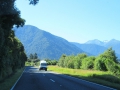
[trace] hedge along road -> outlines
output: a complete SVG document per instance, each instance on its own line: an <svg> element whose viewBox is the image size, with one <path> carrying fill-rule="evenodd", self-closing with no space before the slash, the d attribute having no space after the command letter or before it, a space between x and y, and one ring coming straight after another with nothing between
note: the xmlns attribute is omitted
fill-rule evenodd
<svg viewBox="0 0 120 90"><path fill-rule="evenodd" d="M32 67L26 67L26 68L23 73L19 80L16 83L12 88L11 90L117 90L109 87L108 87L97 84L83 80L72 77L65 75L59 74L49 71L39 71L38 68Z"/></svg>

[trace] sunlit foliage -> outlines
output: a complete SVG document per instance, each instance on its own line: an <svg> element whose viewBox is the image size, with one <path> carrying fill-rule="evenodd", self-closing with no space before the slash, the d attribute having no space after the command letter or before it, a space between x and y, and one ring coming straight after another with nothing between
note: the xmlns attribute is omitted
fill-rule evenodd
<svg viewBox="0 0 120 90"><path fill-rule="evenodd" d="M113 48L110 48L108 49L103 53L98 56L94 57L96 56L87 56L86 54L82 53L75 56L73 55L69 56L65 55L62 55L58 62L58 66L67 68L80 69L87 69L85 70L89 69L94 70L105 71L109 71L117 75L120 75L120 65L118 61L117 62L117 58L114 50L111 49Z"/></svg>

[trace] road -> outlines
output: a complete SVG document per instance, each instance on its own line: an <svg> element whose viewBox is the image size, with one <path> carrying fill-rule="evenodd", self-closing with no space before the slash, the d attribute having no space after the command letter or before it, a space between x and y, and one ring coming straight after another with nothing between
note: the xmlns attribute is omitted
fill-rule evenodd
<svg viewBox="0 0 120 90"><path fill-rule="evenodd" d="M90 82L83 80L72 77L65 75L59 74L49 71L39 71L38 68L30 67L26 67L26 68L23 73L19 80L16 83L11 90L115 90L115 89L104 86Z"/></svg>

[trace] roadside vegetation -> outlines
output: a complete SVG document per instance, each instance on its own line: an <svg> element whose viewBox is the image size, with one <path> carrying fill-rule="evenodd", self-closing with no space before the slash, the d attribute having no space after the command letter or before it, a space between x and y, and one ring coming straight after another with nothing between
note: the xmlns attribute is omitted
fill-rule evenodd
<svg viewBox="0 0 120 90"><path fill-rule="evenodd" d="M80 78L97 83L107 86L109 86L120 90L120 63L119 63L115 54L115 51L110 48L103 53L95 57L96 56L87 56L87 55L83 53L84 54L72 55L68 56L64 54L62 55L57 64L57 66L49 66L48 70L54 71L60 73L72 76L79 78Z"/></svg>
<svg viewBox="0 0 120 90"><path fill-rule="evenodd" d="M34 66L38 67L40 64L40 59L29 59L25 62L25 66ZM58 61L57 60L53 60L45 59L45 60L47 63L47 65L57 65Z"/></svg>
<svg viewBox="0 0 120 90"><path fill-rule="evenodd" d="M113 51L112 48L110 48L103 53L95 57L96 56L87 56L87 55L83 53L84 54L79 54L75 56L75 55L68 56L66 55L62 55L60 59L59 60L57 65L64 68L78 69L87 70L93 70L104 71L109 72L116 76L117 77L119 77L120 79L120 65L115 54L115 53L114 49Z"/></svg>
<svg viewBox="0 0 120 90"><path fill-rule="evenodd" d="M120 90L120 77L112 72L108 71L95 70L91 69L76 69L65 67L61 67L57 65L59 61L55 60L47 60L48 64L48 69L49 71L53 71L58 73L67 75L75 77L89 81L97 83L103 85L107 86ZM32 61L26 61L25 65L28 66L32 66L39 67L40 62L35 60L30 60ZM53 62L57 62L53 64L52 64ZM34 62L35 61L37 62ZM36 63L38 64L35 64Z"/></svg>
<svg viewBox="0 0 120 90"><path fill-rule="evenodd" d="M15 82L14 79L15 78L9 80L9 78L14 77L11 75L16 75L17 73L15 72L18 72L24 68L25 64L26 59L27 61L27 57L24 51L24 47L23 45L15 36L14 30L13 29L12 31L13 27L18 27L16 28L23 26L25 22L25 20L21 18L20 13L20 12L17 8L15 4L15 1L17 0L0 0L0 90L8 90L9 86ZM35 5L39 0L29 0L30 4L31 4ZM17 76L16 78L18 78ZM5 88L7 89L4 89Z"/></svg>
<svg viewBox="0 0 120 90"><path fill-rule="evenodd" d="M25 20L21 18L20 17L20 12L14 5L15 0L0 0L0 11L1 9L0 14L0 81L4 80L5 79L10 75L15 72L18 68L20 68L24 67L25 62L27 59L26 55L24 51L24 47L20 41L16 38L13 29L12 31L13 26L19 27L24 25Z"/></svg>
<svg viewBox="0 0 120 90"><path fill-rule="evenodd" d="M113 48L110 48L103 53L98 56L88 56L85 54L84 53L76 55L77 56L73 55L68 56L64 54L63 54L59 60L52 60L46 59L46 60L48 64L48 70L60 73L61 74L63 74L79 78L89 81L93 82L107 86L120 90L120 63L119 63L115 54L114 50L111 49ZM26 65L35 66L39 67L40 60L38 59L28 59L26 63Z"/></svg>
<svg viewBox="0 0 120 90"><path fill-rule="evenodd" d="M84 53L76 55L77 56L73 55L69 56L65 55L65 54L61 56L61 58L57 61L58 60L53 60L45 59L47 62L48 66L48 70L71 76L83 79L89 81L101 84L107 86L115 88L119 90L120 90L120 64L117 60L117 58L114 51L113 52L112 48L110 48L103 53L98 56L94 57L95 56L88 56L85 54ZM14 84L17 80L21 74L23 70L23 68L21 69L17 69L15 73L7 78L6 79L6 80L1 83L0 82L0 86L7 86L5 87L0 87L0 90L9 90ZM36 53L34 54L30 54L30 55L26 62L25 61L25 66L33 66L38 67L40 63L40 59L38 59L38 57Z"/></svg>
<svg viewBox="0 0 120 90"><path fill-rule="evenodd" d="M109 72L103 71L93 70L89 70L75 69L65 68L57 66L48 66L48 70L56 72L60 74L63 74L75 77L89 81L103 85L107 86L120 90L120 78L116 77L116 76Z"/></svg>
<svg viewBox="0 0 120 90"><path fill-rule="evenodd" d="M73 55L68 56L66 55L64 53L58 61L56 60L50 60L46 59L46 60L48 64L48 70L60 73L61 74L69 75L72 76L86 80L97 83L107 86L115 88L120 90L120 63L119 63L115 54L115 51L110 48L103 53L98 56L94 57L96 56L88 56L85 54L84 53L76 55L77 56ZM39 60L31 59L31 60L29 59L26 63L26 65L39 66Z"/></svg>
<svg viewBox="0 0 120 90"><path fill-rule="evenodd" d="M1 83L0 84L0 90L10 90L18 79L21 75L24 69L25 68L20 68L22 69L19 69L15 72L17 73L14 73L8 77Z"/></svg>

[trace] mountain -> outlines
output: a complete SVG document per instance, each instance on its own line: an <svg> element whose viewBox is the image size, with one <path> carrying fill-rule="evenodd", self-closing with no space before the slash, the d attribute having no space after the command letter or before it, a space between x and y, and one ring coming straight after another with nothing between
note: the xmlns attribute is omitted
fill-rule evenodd
<svg viewBox="0 0 120 90"><path fill-rule="evenodd" d="M111 47L112 47L114 51L115 50L117 56L120 60L120 41L118 40L113 39L109 41L106 42L95 39L94 40L90 40L87 42L83 44L81 44L73 42L72 43L60 37L53 35L50 33L43 30L41 30L34 26L28 25L23 26L25 27L15 28L14 27L15 34L18 39L23 43L25 50L26 53L28 57L32 52L32 54L37 53L39 58L42 59L46 58L53 59L59 59L62 54L64 54L68 55L82 53L86 52L88 56L89 55L93 55L96 56L102 53L106 50Z"/></svg>
<svg viewBox="0 0 120 90"><path fill-rule="evenodd" d="M90 40L85 43L86 44L94 44L98 45L103 46L107 43L105 42L103 42L99 40L95 39L94 40Z"/></svg>
<svg viewBox="0 0 120 90"><path fill-rule="evenodd" d="M60 37L53 35L50 33L43 30L41 30L34 26L29 25L25 25L25 26L17 28L12 29L16 32L15 33L16 37L23 43L25 50L26 53L29 58L30 53L31 54L32 52L32 54L37 53L38 57L41 59L46 59L44 58L53 59L59 59L62 54L70 55L73 54L83 53L83 51L79 48L76 46L72 44L66 40Z"/></svg>
<svg viewBox="0 0 120 90"><path fill-rule="evenodd" d="M113 49L113 51L114 49L116 53L120 54L120 41L118 40L113 39L111 40L107 43L106 42L105 47L109 47L107 48L112 47Z"/></svg>
<svg viewBox="0 0 120 90"><path fill-rule="evenodd" d="M99 40L95 39L94 40L90 40L83 44L76 43L74 42L75 43L71 43L75 45L84 51L92 54L93 55L97 56L98 55L101 53L102 53L109 48L112 47L113 50L115 50L116 55L118 58L119 60L120 58L120 41L118 40L113 39L109 41L105 42L103 40L103 42Z"/></svg>
<svg viewBox="0 0 120 90"><path fill-rule="evenodd" d="M86 44L81 44L73 42L72 43L72 44L76 45L76 46L86 52L90 53L92 55L96 56L102 53L106 50L107 50L107 48L96 44L88 44L84 43Z"/></svg>
<svg viewBox="0 0 120 90"><path fill-rule="evenodd" d="M86 45L86 43L99 45L102 46L107 47L105 48L109 48L112 47L113 51L114 49L116 53L119 54L120 54L120 41L115 39L113 39L107 42L103 42L99 40L95 39L96 40L91 40L85 43Z"/></svg>

